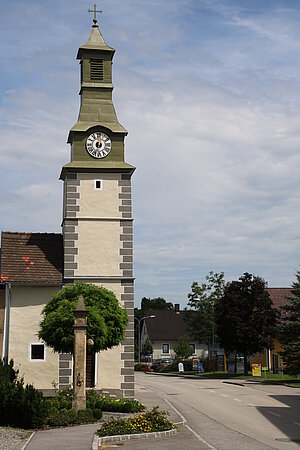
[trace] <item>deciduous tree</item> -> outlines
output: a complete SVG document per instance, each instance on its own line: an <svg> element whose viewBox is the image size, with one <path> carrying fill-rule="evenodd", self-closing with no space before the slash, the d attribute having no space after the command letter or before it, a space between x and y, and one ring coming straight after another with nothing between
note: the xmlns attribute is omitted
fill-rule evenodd
<svg viewBox="0 0 300 450"><path fill-rule="evenodd" d="M233 281L226 286L224 290L224 294L220 302L216 306L217 333L220 340L220 344L229 351L244 355L244 373L248 374L247 360L248 356L257 352L261 352L266 348L273 348L273 338L276 334L276 324L277 314L270 297L266 289L266 282L260 277L245 272L237 281Z"/></svg>
<svg viewBox="0 0 300 450"><path fill-rule="evenodd" d="M215 336L215 308L223 295L225 286L224 273L215 273L211 270L205 278L206 281L200 285L195 280L191 287L191 291L188 295L190 310L186 310L186 318L190 331L194 338L201 342L206 344L209 351L209 345L214 344Z"/></svg>
<svg viewBox="0 0 300 450"><path fill-rule="evenodd" d="M74 311L76 308L79 294L83 294L85 307L88 312L87 319L87 336L92 339L94 343L93 350L96 352L113 347L119 344L124 337L128 319L126 310L121 307L114 293L104 288L82 282L78 282L71 285L67 285L60 291L55 294L43 309L43 318L40 325L38 336L41 339L56 352L73 353L74 339Z"/></svg>
<svg viewBox="0 0 300 450"><path fill-rule="evenodd" d="M193 354L193 350L191 346L190 345L190 341L188 336L182 336L180 337L179 337L178 341L175 347L174 346L174 351L176 355L176 358L180 360L185 360L189 358Z"/></svg>

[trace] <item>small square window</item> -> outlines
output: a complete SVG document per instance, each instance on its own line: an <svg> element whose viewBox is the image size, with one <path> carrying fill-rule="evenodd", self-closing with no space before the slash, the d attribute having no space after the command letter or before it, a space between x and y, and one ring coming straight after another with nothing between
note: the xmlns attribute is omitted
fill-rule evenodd
<svg viewBox="0 0 300 450"><path fill-rule="evenodd" d="M30 360L45 360L45 348L44 344L31 344L30 349Z"/></svg>
<svg viewBox="0 0 300 450"><path fill-rule="evenodd" d="M165 354L169 354L169 344L162 344L162 353Z"/></svg>
<svg viewBox="0 0 300 450"><path fill-rule="evenodd" d="M102 190L102 180L95 180L95 189L98 190Z"/></svg>

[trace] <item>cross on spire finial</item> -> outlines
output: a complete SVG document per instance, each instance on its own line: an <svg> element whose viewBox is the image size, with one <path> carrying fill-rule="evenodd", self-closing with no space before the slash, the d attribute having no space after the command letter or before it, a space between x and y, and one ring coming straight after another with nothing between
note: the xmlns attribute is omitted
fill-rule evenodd
<svg viewBox="0 0 300 450"><path fill-rule="evenodd" d="M88 11L89 13L93 12L94 13L94 17L93 22L94 22L93 27L98 27L97 22L97 18L96 13L99 12L97 13L101 13L104 11L95 9L97 8L96 4L94 4L94 8L93 10L89 9Z"/></svg>

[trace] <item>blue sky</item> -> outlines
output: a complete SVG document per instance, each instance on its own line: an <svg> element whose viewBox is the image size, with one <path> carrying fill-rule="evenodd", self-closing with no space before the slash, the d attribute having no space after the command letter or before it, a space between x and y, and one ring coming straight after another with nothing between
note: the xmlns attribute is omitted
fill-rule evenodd
<svg viewBox="0 0 300 450"><path fill-rule="evenodd" d="M119 120L130 131L126 141L126 160L137 167L133 180L135 239L136 304L143 297L161 296L184 306L193 280L201 282L209 271L224 271L226 280L237 279L245 270L263 276L271 287L288 287L299 267L300 231L300 151L300 1L187 0L104 0L97 6L104 10L100 22L100 29L107 43L116 49L113 68L114 100ZM94 3L86 0L16 0L15 3L0 1L0 49L1 53L0 92L0 157L1 209L0 230L60 232L62 187L58 178L61 166L69 160L69 149L66 140L69 130L76 121L79 108L79 73L76 55L78 47L87 41L93 17L87 11Z"/></svg>

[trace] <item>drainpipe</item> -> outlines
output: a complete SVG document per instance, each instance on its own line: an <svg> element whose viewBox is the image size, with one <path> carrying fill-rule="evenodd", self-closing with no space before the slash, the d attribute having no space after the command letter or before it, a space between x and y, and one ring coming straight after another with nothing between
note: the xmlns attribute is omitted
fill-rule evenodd
<svg viewBox="0 0 300 450"><path fill-rule="evenodd" d="M11 293L11 284L10 282L6 284L5 293L5 312L4 325L3 344L2 355L2 359L7 358L8 358L9 342L9 337L10 313Z"/></svg>

